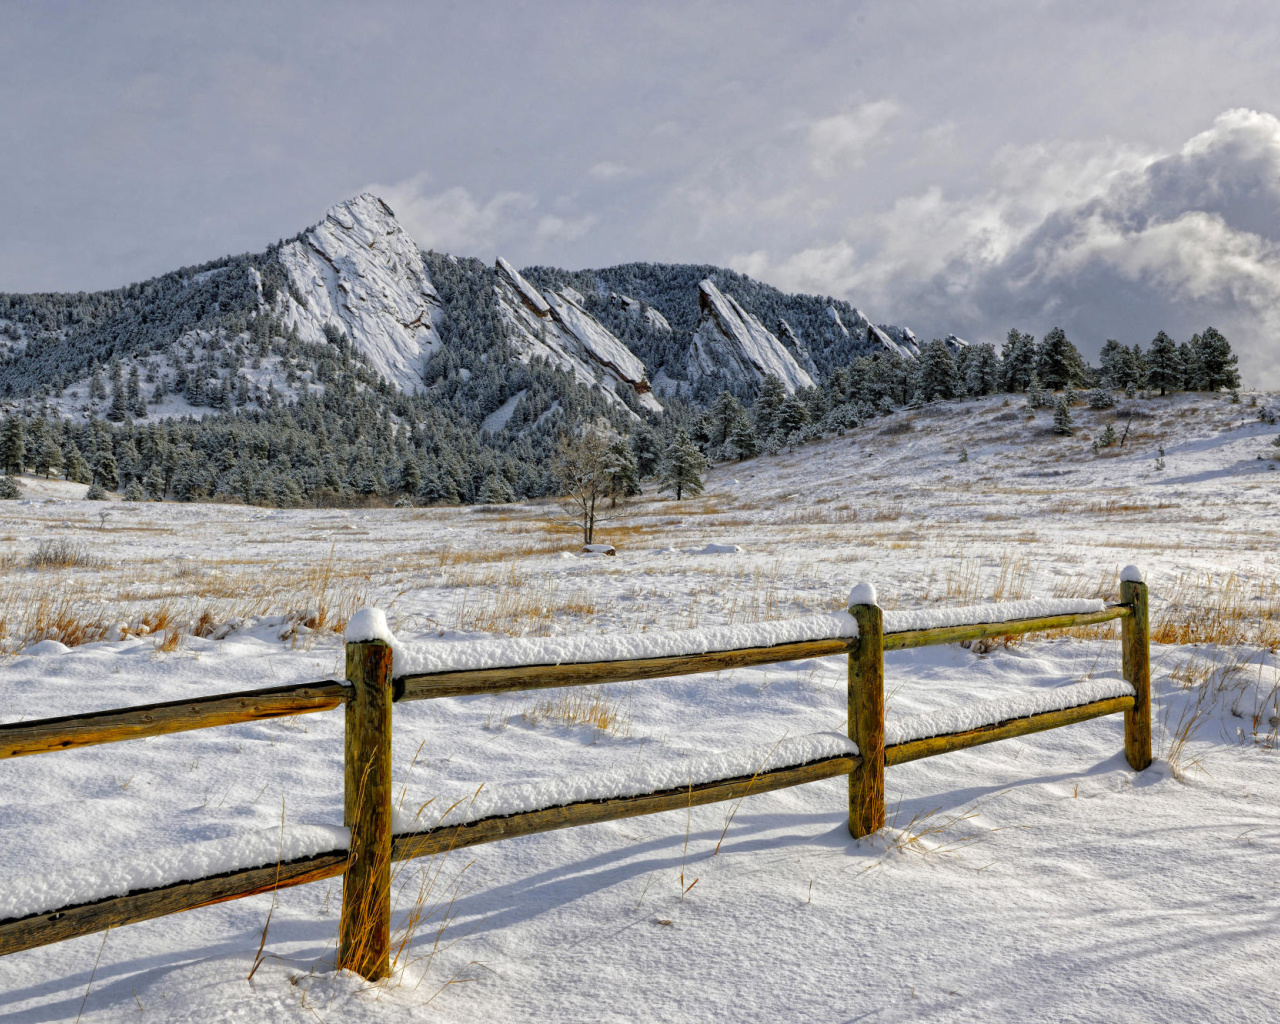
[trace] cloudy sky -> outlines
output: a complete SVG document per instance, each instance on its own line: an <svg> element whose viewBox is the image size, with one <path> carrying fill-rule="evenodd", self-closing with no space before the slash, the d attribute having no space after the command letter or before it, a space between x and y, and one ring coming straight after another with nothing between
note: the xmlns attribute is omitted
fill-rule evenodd
<svg viewBox="0 0 1280 1024"><path fill-rule="evenodd" d="M329 205L368 188L382 195L424 247L577 269L639 259L727 264L784 288L844 296L877 320L904 323L926 338L953 331L972 340L999 340L1012 325L1039 335L1058 324L1092 357L1107 336L1146 345L1160 328L1182 339L1210 322L1226 330L1252 380L1280 388L1280 16L1270 3L828 3L410 3L24 4L0 0L0 290L78 290L116 286L229 252L257 250L318 220Z"/></svg>

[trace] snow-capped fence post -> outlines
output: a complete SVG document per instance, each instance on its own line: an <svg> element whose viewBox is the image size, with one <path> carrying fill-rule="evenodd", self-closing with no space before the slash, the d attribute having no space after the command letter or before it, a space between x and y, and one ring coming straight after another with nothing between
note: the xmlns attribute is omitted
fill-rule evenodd
<svg viewBox="0 0 1280 1024"><path fill-rule="evenodd" d="M1121 620L1123 676L1135 691L1134 706L1124 712L1126 760L1135 771L1142 771L1151 764L1150 648L1148 609L1148 589L1138 569L1128 565L1121 573L1121 602L1131 608L1130 614Z"/></svg>
<svg viewBox="0 0 1280 1024"><path fill-rule="evenodd" d="M858 838L877 832L885 823L884 777L885 769L885 734L884 711L883 618L874 587L866 583L857 585L850 594L848 610L858 624L857 646L849 653L848 674L848 735L857 744L860 757L859 765L849 774L849 832Z"/></svg>
<svg viewBox="0 0 1280 1024"><path fill-rule="evenodd" d="M352 971L370 981L387 976L390 941L390 870L392 851L391 748L393 651L385 639L353 638L350 626L346 646L346 677L353 690L345 712L344 789L344 823L350 830L349 858L343 884L338 967Z"/></svg>

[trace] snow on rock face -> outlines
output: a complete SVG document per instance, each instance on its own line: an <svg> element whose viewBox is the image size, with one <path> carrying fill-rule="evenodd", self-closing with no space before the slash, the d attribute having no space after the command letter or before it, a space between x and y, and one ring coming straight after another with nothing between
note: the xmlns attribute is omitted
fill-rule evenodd
<svg viewBox="0 0 1280 1024"><path fill-rule="evenodd" d="M422 387L421 367L441 342L434 324L441 310L440 299L428 275L418 245L402 230L390 208L379 198L367 193L330 208L324 219L300 240L281 247L279 258L289 276L291 288L282 294L284 324L296 327L301 340L312 343L325 343L325 324L340 327L381 376L409 393Z"/></svg>
<svg viewBox="0 0 1280 1024"><path fill-rule="evenodd" d="M779 377L788 393L814 385L813 380L782 343L732 297L724 295L710 279L704 279L699 286L699 299L702 315L694 334L690 360L693 373L715 374L722 373L758 385L769 375Z"/></svg>
<svg viewBox="0 0 1280 1024"><path fill-rule="evenodd" d="M910 330L886 325L874 326L861 311L855 308L848 324L837 309L829 306L826 311L838 330L850 338L858 338L863 344L866 354L885 353L909 360L916 360L920 353L914 341L914 336Z"/></svg>
<svg viewBox="0 0 1280 1024"><path fill-rule="evenodd" d="M668 334L673 333L669 322L661 312L651 306L647 306L636 299L626 295L613 292L608 295L611 303L621 308L629 315L636 319L641 320L654 330ZM566 295L571 290L566 290Z"/></svg>
<svg viewBox="0 0 1280 1024"><path fill-rule="evenodd" d="M960 338L954 334L949 334L943 341L952 356L956 356L962 348L969 348L969 343L965 340Z"/></svg>
<svg viewBox="0 0 1280 1024"><path fill-rule="evenodd" d="M646 409L659 413L663 408L654 396L643 364L619 339L582 307L580 295L571 289L541 293L506 260L499 257L496 264L500 313L515 333L514 343L522 361L540 357L572 373L585 386L599 384L603 392L625 408L619 394L621 388L629 389Z"/></svg>

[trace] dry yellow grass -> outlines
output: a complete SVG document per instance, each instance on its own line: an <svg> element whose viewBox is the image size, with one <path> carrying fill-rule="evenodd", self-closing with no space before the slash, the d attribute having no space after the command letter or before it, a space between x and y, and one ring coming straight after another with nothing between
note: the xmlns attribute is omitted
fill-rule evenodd
<svg viewBox="0 0 1280 1024"><path fill-rule="evenodd" d="M631 721L631 689L628 690L625 701L617 699L606 689L601 687L569 688L557 691L553 696L535 703L520 712L521 719L531 727L547 722L571 726L588 726L605 735L624 736L629 733Z"/></svg>

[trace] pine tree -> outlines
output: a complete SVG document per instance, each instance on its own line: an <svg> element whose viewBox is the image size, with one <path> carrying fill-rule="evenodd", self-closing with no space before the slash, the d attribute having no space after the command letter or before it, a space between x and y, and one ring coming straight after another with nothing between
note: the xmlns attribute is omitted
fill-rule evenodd
<svg viewBox="0 0 1280 1024"><path fill-rule="evenodd" d="M6 474L20 474L26 462L27 455L23 422L15 415L11 415L5 421L0 434L0 460Z"/></svg>
<svg viewBox="0 0 1280 1024"><path fill-rule="evenodd" d="M43 472L47 476L62 469L64 463L62 451L56 439L50 434L46 434L40 443L37 453L36 467L38 472Z"/></svg>
<svg viewBox="0 0 1280 1024"><path fill-rule="evenodd" d="M622 438L617 438L610 444L609 451L611 461L610 480L608 491L612 507L616 507L617 501L638 495L641 491L637 466L629 444Z"/></svg>
<svg viewBox="0 0 1280 1024"><path fill-rule="evenodd" d="M661 459L661 445L655 432L648 425L641 425L634 430L630 436L630 444L639 477L643 479L654 475L658 470Z"/></svg>
<svg viewBox="0 0 1280 1024"><path fill-rule="evenodd" d="M130 368L127 386L127 404L130 414L140 417L146 417L146 404L141 393L140 379L138 367L135 362Z"/></svg>
<svg viewBox="0 0 1280 1024"><path fill-rule="evenodd" d="M1001 390L1011 393L1025 391L1030 387L1036 364L1036 349L1033 335L1023 333L1014 328L1009 331L1002 353L1002 377Z"/></svg>
<svg viewBox="0 0 1280 1024"><path fill-rule="evenodd" d="M803 428L809 421L809 412L803 401L793 394L785 400L777 412L775 419L775 431L784 438L789 438L795 433Z"/></svg>
<svg viewBox="0 0 1280 1024"><path fill-rule="evenodd" d="M707 426L708 444L714 449L721 447L739 423L747 420L746 411L736 397L725 389L716 399L709 413Z"/></svg>
<svg viewBox="0 0 1280 1024"><path fill-rule="evenodd" d="M136 478L131 480L124 493L124 501L139 502L146 500L146 494L140 482Z"/></svg>
<svg viewBox="0 0 1280 1024"><path fill-rule="evenodd" d="M1121 343L1114 339L1107 339L1100 352L1099 359L1102 386L1109 389L1123 389L1128 379L1126 367L1128 351Z"/></svg>
<svg viewBox="0 0 1280 1024"><path fill-rule="evenodd" d="M1198 370L1198 385L1200 389L1215 392L1223 388L1235 389L1240 387L1240 378L1237 368L1238 356L1233 353L1227 340L1216 328L1209 326L1198 338L1198 343L1194 347Z"/></svg>
<svg viewBox="0 0 1280 1024"><path fill-rule="evenodd" d="M118 469L116 460L109 448L100 451L94 471L93 482L110 491L114 491L119 487Z"/></svg>
<svg viewBox="0 0 1280 1024"><path fill-rule="evenodd" d="M749 422L745 420L735 428L726 441L723 451L725 459L740 460L754 457L760 453L761 448L759 440L754 430Z"/></svg>
<svg viewBox="0 0 1280 1024"><path fill-rule="evenodd" d="M1033 409L1047 406L1050 402L1050 393L1041 385L1038 375L1033 371L1026 389L1027 405Z"/></svg>
<svg viewBox="0 0 1280 1024"><path fill-rule="evenodd" d="M1101 447L1113 447L1117 442L1117 435L1113 423L1107 422L1099 443Z"/></svg>
<svg viewBox="0 0 1280 1024"><path fill-rule="evenodd" d="M983 396L996 393L1000 389L1001 377L1001 367L999 358L993 345L985 342L968 348L970 354L966 365L964 383L966 393L971 396Z"/></svg>
<svg viewBox="0 0 1280 1024"><path fill-rule="evenodd" d="M1071 408L1067 396L1062 394L1055 404L1053 423L1053 429L1055 433L1062 435L1074 435L1075 429L1071 414Z"/></svg>
<svg viewBox="0 0 1280 1024"><path fill-rule="evenodd" d="M1147 354L1148 370L1148 386L1159 389L1162 397L1170 391L1181 387L1184 373L1181 357L1177 345L1164 331L1160 331L1152 342Z"/></svg>
<svg viewBox="0 0 1280 1024"><path fill-rule="evenodd" d="M1131 389L1148 387L1150 365L1139 344L1134 343L1129 350L1127 369L1127 374L1124 386L1127 394Z"/></svg>
<svg viewBox="0 0 1280 1024"><path fill-rule="evenodd" d="M100 366L95 360L92 370L89 387L89 395L90 399L105 399L107 395L106 386L102 375Z"/></svg>
<svg viewBox="0 0 1280 1024"><path fill-rule="evenodd" d="M65 479L77 483L92 483L93 475L89 465L82 455L79 449L74 443L70 442L63 454L65 469Z"/></svg>
<svg viewBox="0 0 1280 1024"><path fill-rule="evenodd" d="M422 475L417 458L413 455L409 455L404 460L400 468L399 483L399 490L407 494L417 494L422 486Z"/></svg>
<svg viewBox="0 0 1280 1024"><path fill-rule="evenodd" d="M957 391L958 379L956 364L945 342L935 339L922 348L916 382L916 400L922 402L930 402L940 399L947 399L955 397Z"/></svg>
<svg viewBox="0 0 1280 1024"><path fill-rule="evenodd" d="M129 407L127 389L124 381L122 364L117 360L113 360L111 366L112 373L111 380L112 387L111 396L111 403L107 415L110 420L117 422L123 421L128 414Z"/></svg>
<svg viewBox="0 0 1280 1024"><path fill-rule="evenodd" d="M1076 347L1068 340L1062 328L1055 328L1046 335L1037 355L1036 372L1043 386L1055 391L1083 383L1087 376L1084 361Z"/></svg>
<svg viewBox="0 0 1280 1024"><path fill-rule="evenodd" d="M1200 342L1199 335L1193 335L1190 341L1181 343L1178 348L1178 352L1181 371L1181 378L1178 386L1180 390L1188 391L1200 389L1201 377L1197 352Z"/></svg>
<svg viewBox="0 0 1280 1024"><path fill-rule="evenodd" d="M664 454L660 480L662 492L674 491L676 500L681 500L685 492L695 496L703 492L704 487L701 475L707 466L707 461L687 433L681 429L673 436Z"/></svg>
<svg viewBox="0 0 1280 1024"><path fill-rule="evenodd" d="M487 477L480 491L479 500L482 504L503 504L515 501L515 495L510 485L501 473L494 472Z"/></svg>
<svg viewBox="0 0 1280 1024"><path fill-rule="evenodd" d="M787 400L788 394L782 380L775 375L767 374L762 382L753 407L757 433L762 437L767 437L777 430L777 414Z"/></svg>
<svg viewBox="0 0 1280 1024"><path fill-rule="evenodd" d="M160 466L153 464L148 470L142 481L142 484L150 498L157 501L163 500L166 490L166 483L165 476Z"/></svg>

